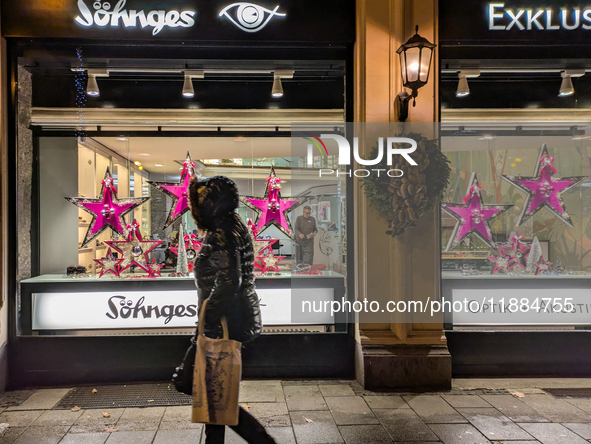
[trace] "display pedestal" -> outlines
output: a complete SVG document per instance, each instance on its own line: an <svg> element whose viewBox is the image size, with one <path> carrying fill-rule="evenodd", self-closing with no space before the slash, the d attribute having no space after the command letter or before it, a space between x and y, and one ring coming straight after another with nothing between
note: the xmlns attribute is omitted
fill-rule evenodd
<svg viewBox="0 0 591 444"><path fill-rule="evenodd" d="M363 345L361 350L363 361L363 370L361 383L366 390L434 391L451 389L451 371L452 365L451 356L446 346L422 345L405 345L399 346L377 345Z"/></svg>

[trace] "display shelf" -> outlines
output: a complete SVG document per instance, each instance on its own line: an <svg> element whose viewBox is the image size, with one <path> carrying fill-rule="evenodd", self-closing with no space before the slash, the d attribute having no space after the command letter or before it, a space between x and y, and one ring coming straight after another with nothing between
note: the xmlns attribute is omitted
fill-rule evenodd
<svg viewBox="0 0 591 444"><path fill-rule="evenodd" d="M546 280L569 279L591 279L591 273L583 275L568 274L552 275L541 274L537 275L530 274L516 275L510 275L497 273L495 274L490 274L484 273L480 275L472 275L464 276L461 271L444 271L442 273L442 280L449 280L461 279L474 280L502 280L506 281L517 280Z"/></svg>

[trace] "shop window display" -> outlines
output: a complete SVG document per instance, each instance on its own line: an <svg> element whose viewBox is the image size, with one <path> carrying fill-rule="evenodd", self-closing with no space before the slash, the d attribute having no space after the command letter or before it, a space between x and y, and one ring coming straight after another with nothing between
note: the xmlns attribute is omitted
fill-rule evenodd
<svg viewBox="0 0 591 444"><path fill-rule="evenodd" d="M36 291L37 286L74 282L96 297L105 282L130 291L128 297L122 293L122 310L109 298L111 318L123 320L127 310L136 310L139 319L148 307L157 307L156 303L131 294L142 281L171 282L163 285L173 292L177 289L172 281L183 282L181 291L196 297L192 284L192 265L200 250L205 233L192 220L188 206L187 189L190 180L223 175L235 180L242 198L238 213L250 230L256 253L255 269L262 300L274 294L272 280L276 280L281 297L268 306L275 306L266 319L268 326L292 325L289 316L289 301L299 279L314 279L321 298L343 296L346 275L345 236L345 187L343 178L320 178L311 171L307 179L292 175L292 166L301 166L302 159L290 157L290 138L249 137L238 140L227 137L202 138L196 137L93 137L65 138L43 137L39 139L40 199L39 275L23 281L26 297L32 296L32 331L40 333L64 329L47 315L58 306L45 297L55 290ZM310 242L314 252L307 263L303 263L294 227L299 217L315 221L316 231ZM97 332L128 328L107 325L110 321L93 319L84 324L69 321L67 330L90 330ZM334 320L326 318L301 331L333 331ZM179 315L178 322L160 326L169 329L194 325ZM162 291L154 288L154 296L162 297ZM72 166L62 171L59 164ZM155 328L150 320L145 328ZM212 159L214 153L224 157ZM307 290L311 284L307 281L304 286ZM267 290L260 280L266 280Z"/></svg>
<svg viewBox="0 0 591 444"><path fill-rule="evenodd" d="M493 136L483 133L479 136L442 137L442 149L450 161L451 171L450 181L442 207L442 266L444 279L480 276L499 278L541 278L565 276L585 276L591 272L591 233L590 218L591 198L587 192L591 182L591 147L583 129L579 129L576 136Z"/></svg>

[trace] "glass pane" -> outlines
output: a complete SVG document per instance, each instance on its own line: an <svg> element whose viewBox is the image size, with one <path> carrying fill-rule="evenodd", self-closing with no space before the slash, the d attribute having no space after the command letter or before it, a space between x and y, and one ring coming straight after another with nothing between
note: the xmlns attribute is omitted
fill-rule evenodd
<svg viewBox="0 0 591 444"><path fill-rule="evenodd" d="M429 75L429 69L432 55L432 51L430 48L424 47L421 52L420 75L420 80L423 82L427 82Z"/></svg>
<svg viewBox="0 0 591 444"><path fill-rule="evenodd" d="M419 48L411 48L406 51L406 61L408 68L407 67L408 82L413 82L418 81L420 56L420 52Z"/></svg>

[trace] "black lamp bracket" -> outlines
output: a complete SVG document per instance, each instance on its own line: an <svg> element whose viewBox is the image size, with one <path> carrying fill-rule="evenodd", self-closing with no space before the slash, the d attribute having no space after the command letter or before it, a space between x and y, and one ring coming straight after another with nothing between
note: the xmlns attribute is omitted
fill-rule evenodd
<svg viewBox="0 0 591 444"><path fill-rule="evenodd" d="M408 92L404 91L397 95L395 101L395 106L397 113L399 121L404 122L408 117L409 107L409 103L412 98L413 102L413 108L416 104L417 90L413 90L410 94Z"/></svg>

